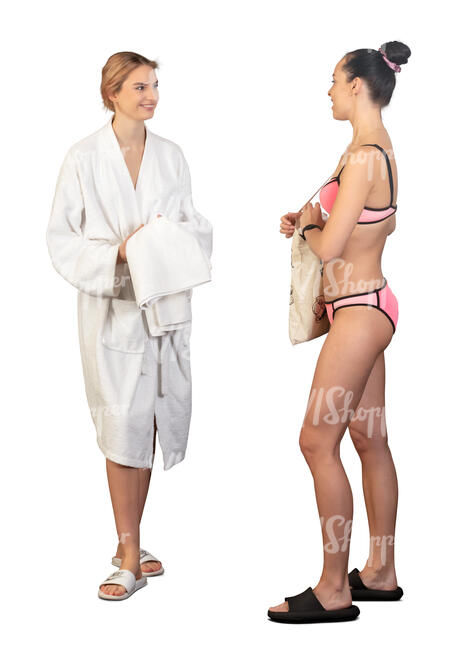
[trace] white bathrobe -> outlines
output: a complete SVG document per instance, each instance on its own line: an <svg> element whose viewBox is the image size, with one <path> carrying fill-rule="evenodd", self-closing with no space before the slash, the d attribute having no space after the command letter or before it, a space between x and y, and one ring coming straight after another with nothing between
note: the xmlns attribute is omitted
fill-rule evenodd
<svg viewBox="0 0 475 650"><path fill-rule="evenodd" d="M47 244L54 268L78 290L78 323L80 348L87 398L97 433L97 442L106 457L121 464L136 467L153 467L154 416L165 469L169 469L185 457L191 414L191 377L189 349L191 329L191 320L158 336L152 336L143 310L138 307L127 263L117 264L118 247L135 229L156 219L159 214L194 236L209 260L212 252L212 225L193 207L189 169L181 149L177 144L154 133L146 126L145 148L135 189L118 141L113 130L112 117L105 126L72 146L67 153L59 174L47 234ZM190 301L193 289L186 290Z"/></svg>

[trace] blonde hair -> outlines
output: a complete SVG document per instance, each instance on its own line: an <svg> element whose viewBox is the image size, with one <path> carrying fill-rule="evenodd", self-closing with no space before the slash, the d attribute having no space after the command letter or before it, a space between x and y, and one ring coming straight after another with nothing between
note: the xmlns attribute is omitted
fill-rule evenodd
<svg viewBox="0 0 475 650"><path fill-rule="evenodd" d="M153 69L158 69L159 65L155 60L151 60L137 53L125 51L116 53L111 55L102 69L102 78L100 88L104 109L115 112L114 104L109 98L109 94L119 93L123 83L131 72L136 68L142 65L150 66Z"/></svg>

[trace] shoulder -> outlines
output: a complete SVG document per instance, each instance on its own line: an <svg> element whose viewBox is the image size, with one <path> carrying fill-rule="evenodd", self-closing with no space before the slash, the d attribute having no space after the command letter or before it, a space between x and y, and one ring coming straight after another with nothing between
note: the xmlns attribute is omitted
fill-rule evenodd
<svg viewBox="0 0 475 650"><path fill-rule="evenodd" d="M96 152L99 144L101 140L101 136L104 129L102 126L101 128L88 135L81 139L73 143L68 150L67 155L73 157L75 157Z"/></svg>
<svg viewBox="0 0 475 650"><path fill-rule="evenodd" d="M150 131L148 133L151 138L152 146L156 156L160 159L166 161L166 164L171 166L175 171L175 173L179 179L183 179L188 167L187 162L181 147L176 142Z"/></svg>
<svg viewBox="0 0 475 650"><path fill-rule="evenodd" d="M75 169L77 171L83 167L85 163L94 159L97 155L98 150L100 150L103 127L73 143L66 151L62 164L63 168Z"/></svg>
<svg viewBox="0 0 475 650"><path fill-rule="evenodd" d="M345 163L343 173L340 178L342 183L346 182L352 185L356 184L370 186L374 179L374 172L375 165L384 155L377 147L373 147L361 145L344 153L344 161Z"/></svg>
<svg viewBox="0 0 475 650"><path fill-rule="evenodd" d="M370 164L384 155L377 147L364 145L360 145L346 152L343 157L346 166L356 169Z"/></svg>
<svg viewBox="0 0 475 650"><path fill-rule="evenodd" d="M154 147L159 148L162 153L164 153L174 159L178 162L185 158L181 147L175 142L170 139L164 137L148 130L148 134L151 138L151 141Z"/></svg>

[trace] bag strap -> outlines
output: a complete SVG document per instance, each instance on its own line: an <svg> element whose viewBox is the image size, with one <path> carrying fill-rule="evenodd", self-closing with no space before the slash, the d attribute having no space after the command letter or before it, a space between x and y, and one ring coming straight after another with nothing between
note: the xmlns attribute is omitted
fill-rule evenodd
<svg viewBox="0 0 475 650"><path fill-rule="evenodd" d="M376 147L383 153L385 157L388 170L389 181L390 187L390 204L392 207L394 190L393 183L393 178L392 171L388 156L385 150L380 145L376 144L365 144L361 146L372 146ZM333 177L329 177L320 187L308 200L302 207L298 212L302 212L304 207L313 199L328 182ZM342 170L345 165L344 164L338 175L339 176Z"/></svg>
<svg viewBox="0 0 475 650"><path fill-rule="evenodd" d="M302 212L305 206L306 205L310 202L312 201L312 200L328 182L333 177L331 177L327 179L317 190L308 200L302 207L299 211L299 213Z"/></svg>

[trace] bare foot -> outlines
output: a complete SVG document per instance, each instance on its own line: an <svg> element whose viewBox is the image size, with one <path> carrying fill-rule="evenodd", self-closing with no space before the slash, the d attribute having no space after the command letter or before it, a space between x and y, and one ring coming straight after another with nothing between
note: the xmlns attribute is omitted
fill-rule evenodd
<svg viewBox="0 0 475 650"><path fill-rule="evenodd" d="M148 573L154 572L160 570L163 564L159 561L148 561L141 564L142 573L145 575ZM122 550L121 545L119 544L115 555L121 559L122 559L124 554ZM121 568L125 568L122 565Z"/></svg>
<svg viewBox="0 0 475 650"><path fill-rule="evenodd" d="M127 554L122 560L120 569L127 569L133 572L137 580L142 577L142 572L139 560L139 550L131 556ZM127 589L122 585L106 584L108 585L101 585L100 590L107 594L117 596L123 595Z"/></svg>
<svg viewBox="0 0 475 650"><path fill-rule="evenodd" d="M338 590L332 585L327 582L320 580L316 587L313 590L313 591L324 608L328 610L340 609L351 606L352 604L351 592L347 584L342 590ZM269 608L270 611L289 611L288 602L284 601L282 604Z"/></svg>
<svg viewBox="0 0 475 650"><path fill-rule="evenodd" d="M159 561L148 561L140 565L145 576L148 573L154 572L160 570L163 564Z"/></svg>

